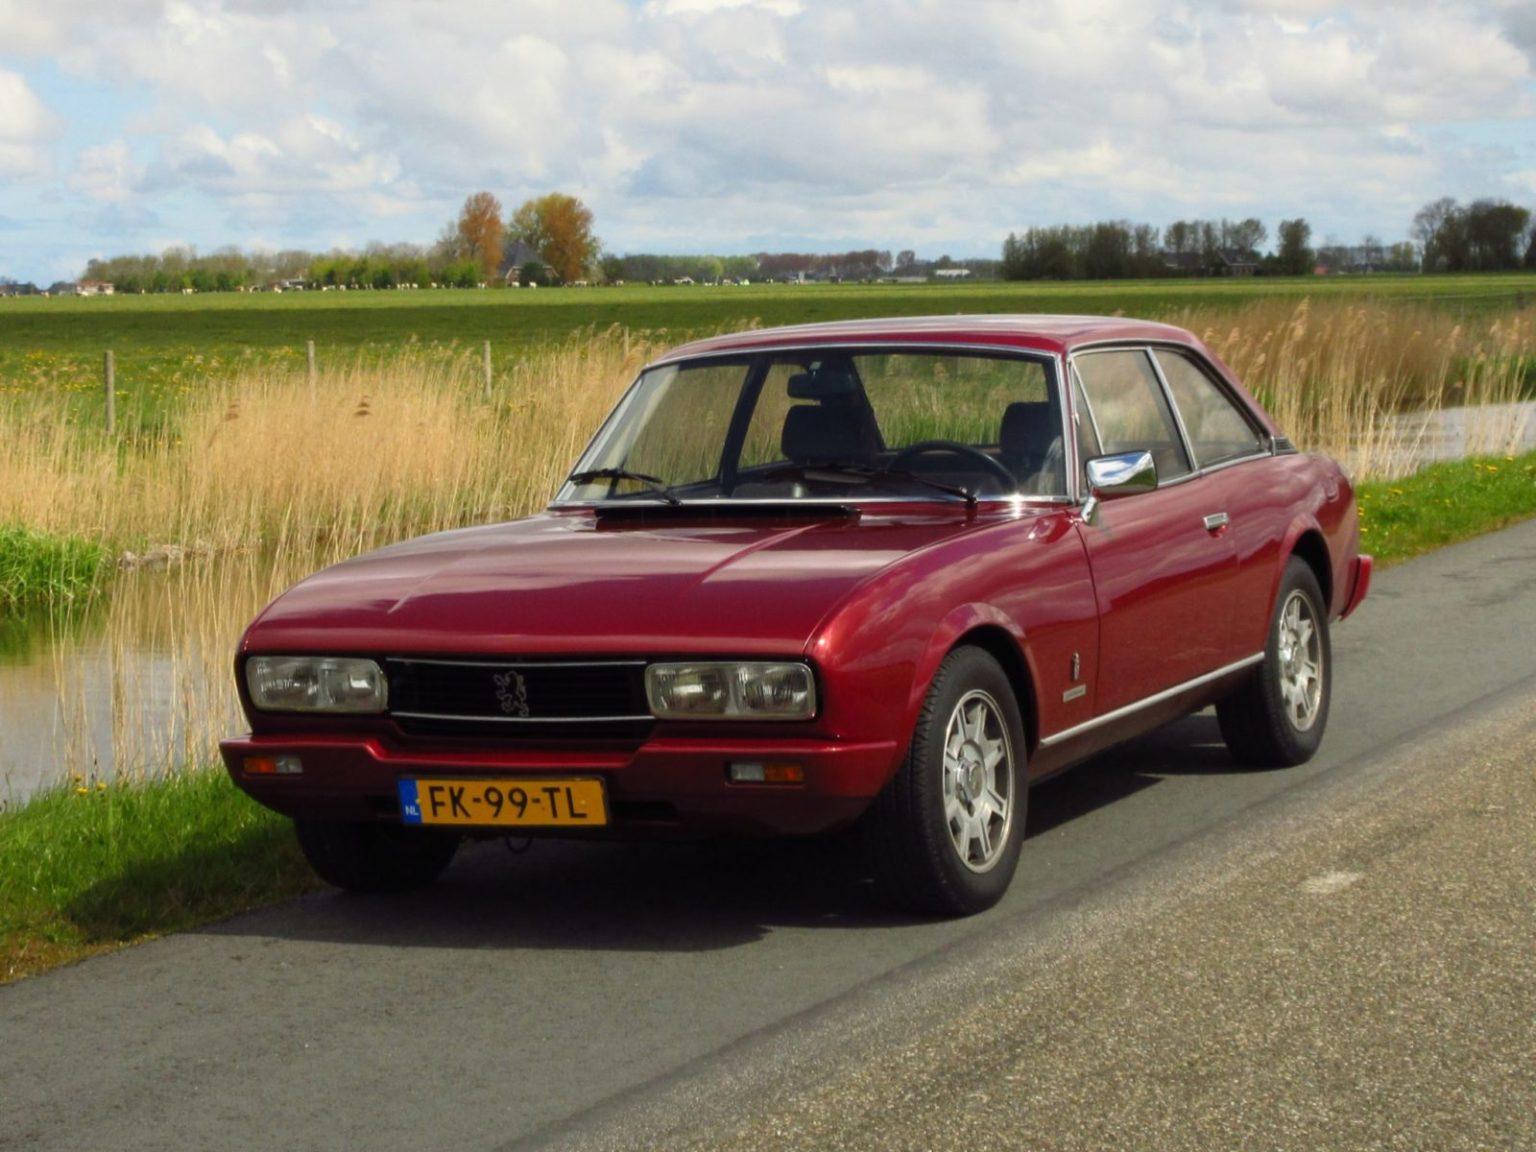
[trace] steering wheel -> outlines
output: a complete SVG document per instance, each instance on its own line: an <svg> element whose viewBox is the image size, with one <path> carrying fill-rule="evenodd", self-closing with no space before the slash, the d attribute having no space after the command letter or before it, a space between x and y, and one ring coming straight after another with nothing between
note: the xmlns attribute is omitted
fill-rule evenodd
<svg viewBox="0 0 1536 1152"><path fill-rule="evenodd" d="M1005 492L1017 488L1019 482L1010 470L978 448L957 441L937 439L916 442L898 451L889 464L891 470L910 470L907 466L908 461L922 455L937 453L945 453L965 457L978 463L1005 486Z"/></svg>

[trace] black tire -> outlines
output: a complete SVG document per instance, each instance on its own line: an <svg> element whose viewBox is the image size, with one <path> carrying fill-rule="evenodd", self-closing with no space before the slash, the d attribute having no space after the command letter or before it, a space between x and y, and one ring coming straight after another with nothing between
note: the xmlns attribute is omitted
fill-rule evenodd
<svg viewBox="0 0 1536 1152"><path fill-rule="evenodd" d="M454 857L460 842L457 836L436 830L407 828L394 825L313 820L295 821L297 840L309 864L325 882L349 892L366 893L399 891L432 882L445 870Z"/></svg>
<svg viewBox="0 0 1536 1152"><path fill-rule="evenodd" d="M1020 711L1007 675L994 658L977 647L960 647L949 654L932 680L905 760L872 808L867 821L867 842L879 892L886 902L905 911L942 916L964 916L995 905L1007 890L1017 866L1027 810L1025 775L1026 742ZM977 701L989 707L986 731L1003 738L1004 760L988 769L980 758L952 759L962 770L946 774L945 738L963 700L974 718ZM997 839L966 841L977 846L974 863L966 864L956 839L968 828L977 833L983 825L998 831ZM957 790L958 833L947 814L946 783ZM989 819L991 800L1007 796L1007 818ZM990 780L991 794L980 792L974 804L967 789L975 786L978 776Z"/></svg>
<svg viewBox="0 0 1536 1152"><path fill-rule="evenodd" d="M1311 759L1321 744L1328 718L1331 692L1332 666L1327 610L1316 576L1307 562L1293 556L1287 563L1272 612L1264 659L1252 677L1237 691L1217 704L1218 723L1230 753L1239 764L1256 767L1283 767L1301 764ZM1317 669L1317 699L1309 723L1303 725L1297 714L1305 709L1287 698L1285 689L1293 657L1286 650L1283 620L1295 596L1304 599L1302 611L1310 616L1317 642L1312 661Z"/></svg>

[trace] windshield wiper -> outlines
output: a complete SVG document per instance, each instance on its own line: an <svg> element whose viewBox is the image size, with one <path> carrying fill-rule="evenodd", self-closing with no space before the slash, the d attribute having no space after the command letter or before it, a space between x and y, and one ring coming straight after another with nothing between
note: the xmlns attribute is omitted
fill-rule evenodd
<svg viewBox="0 0 1536 1152"><path fill-rule="evenodd" d="M585 484L601 480L615 481L628 480L641 484L651 492L672 506L681 506L683 502L664 481L657 477L620 468L600 468L573 473L568 478L568 483Z"/></svg>
<svg viewBox="0 0 1536 1152"><path fill-rule="evenodd" d="M970 508L978 504L978 495L967 487L941 482L907 470L870 466L847 461L832 460L811 465L787 465L771 470L764 477L770 480L794 477L803 479L812 478L817 471L846 475L876 482L890 480L910 482L937 491L962 498Z"/></svg>

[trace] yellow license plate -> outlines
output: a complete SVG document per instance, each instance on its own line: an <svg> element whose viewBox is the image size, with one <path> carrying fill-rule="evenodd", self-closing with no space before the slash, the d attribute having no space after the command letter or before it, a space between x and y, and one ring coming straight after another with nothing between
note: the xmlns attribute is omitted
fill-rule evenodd
<svg viewBox="0 0 1536 1152"><path fill-rule="evenodd" d="M398 792L404 824L500 827L596 827L608 824L608 819L603 781L593 778L522 778L510 780L423 778L398 780Z"/></svg>

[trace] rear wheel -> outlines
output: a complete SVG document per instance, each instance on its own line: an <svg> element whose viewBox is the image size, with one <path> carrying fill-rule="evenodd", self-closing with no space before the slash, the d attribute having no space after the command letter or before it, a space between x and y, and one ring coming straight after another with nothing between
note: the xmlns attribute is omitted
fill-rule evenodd
<svg viewBox="0 0 1536 1152"><path fill-rule="evenodd" d="M1293 766L1309 760L1319 749L1327 722L1331 692L1331 651L1326 608L1316 576L1306 562L1294 557L1288 563L1276 600L1264 658L1255 675L1240 689L1217 706L1218 719L1225 742L1236 761L1260 767Z"/></svg>
<svg viewBox="0 0 1536 1152"><path fill-rule="evenodd" d="M447 868L459 847L459 837L439 831L408 828L393 825L334 821L298 820L295 826L299 844L312 869L329 884L353 892L375 892L398 891L432 882Z"/></svg>
<svg viewBox="0 0 1536 1152"><path fill-rule="evenodd" d="M1006 891L1017 865L1023 834L1027 796L1024 781L1025 740L1018 705L1007 676L995 659L977 647L958 648L944 660L930 687L906 758L870 813L870 844L877 881L886 900L904 909L928 914L967 915L994 905Z"/></svg>

